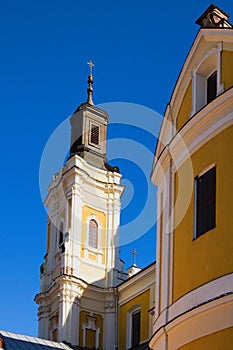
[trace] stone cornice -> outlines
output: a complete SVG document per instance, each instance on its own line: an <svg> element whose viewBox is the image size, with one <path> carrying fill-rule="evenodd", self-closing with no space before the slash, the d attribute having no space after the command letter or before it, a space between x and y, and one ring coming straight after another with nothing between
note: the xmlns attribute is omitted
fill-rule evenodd
<svg viewBox="0 0 233 350"><path fill-rule="evenodd" d="M233 101L233 87L220 95L214 100L203 108L191 118L188 121L183 127L172 139L169 144L165 146L159 155L155 159L151 175L152 182L158 184L168 166L169 153L175 161L173 170L178 167L195 151L199 148L211 138L233 123L232 107Z"/></svg>

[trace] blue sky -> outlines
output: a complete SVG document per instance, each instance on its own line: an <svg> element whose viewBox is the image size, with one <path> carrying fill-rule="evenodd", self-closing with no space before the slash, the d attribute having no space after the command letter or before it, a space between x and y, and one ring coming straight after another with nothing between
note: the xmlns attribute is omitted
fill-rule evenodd
<svg viewBox="0 0 233 350"><path fill-rule="evenodd" d="M0 329L33 335L37 335L37 308L33 300L34 296L39 290L39 268L45 252L46 214L40 197L39 178L40 161L46 142L57 126L70 116L81 102L86 100L87 61L91 56L95 64L94 71L94 104L114 102L123 102L137 104L150 108L162 114L168 101L185 58L198 30L195 21L209 5L209 1L169 1L158 2L153 0L137 1L83 1L67 0L37 1L2 1L0 15L1 51L0 62L1 136L0 141L1 151L1 249L0 260L1 274L0 297ZM132 202L125 210L122 221L142 210L148 183L139 166L125 161L119 157L118 161L125 178L133 182L134 192ZM122 256L127 268L132 262L130 251L135 247L138 251L137 264L143 268L155 259L155 226L138 240L121 248ZM138 130L121 128L110 131L109 137L124 137L129 132L134 140L138 140ZM140 134L140 143L153 152L155 139L145 132ZM227 12L233 15L233 3L226 0L220 0L215 3ZM154 135L155 125L151 121L151 134ZM148 217L155 214L148 210Z"/></svg>

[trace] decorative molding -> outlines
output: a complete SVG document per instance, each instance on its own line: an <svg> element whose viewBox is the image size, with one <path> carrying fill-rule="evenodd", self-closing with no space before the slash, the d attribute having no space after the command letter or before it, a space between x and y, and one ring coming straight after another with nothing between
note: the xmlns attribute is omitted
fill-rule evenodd
<svg viewBox="0 0 233 350"><path fill-rule="evenodd" d="M96 326L96 318L91 315L91 312L89 317L88 315L87 317L88 323L84 323L82 324L83 340L83 347L87 346L86 345L86 331L87 329L92 330L96 332L95 344L95 348L98 349L99 347L100 329L100 327L98 326Z"/></svg>

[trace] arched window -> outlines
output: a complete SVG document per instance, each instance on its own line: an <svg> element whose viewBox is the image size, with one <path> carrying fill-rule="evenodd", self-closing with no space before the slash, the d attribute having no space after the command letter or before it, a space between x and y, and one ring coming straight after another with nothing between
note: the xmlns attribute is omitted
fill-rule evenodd
<svg viewBox="0 0 233 350"><path fill-rule="evenodd" d="M89 246L94 247L92 248L97 248L98 234L98 225L96 221L92 219L89 222L89 235L88 242Z"/></svg>
<svg viewBox="0 0 233 350"><path fill-rule="evenodd" d="M207 104L214 100L224 89L224 84L221 83L221 58L222 46L223 45L219 44L208 51L200 61L192 73L192 108L191 117Z"/></svg>

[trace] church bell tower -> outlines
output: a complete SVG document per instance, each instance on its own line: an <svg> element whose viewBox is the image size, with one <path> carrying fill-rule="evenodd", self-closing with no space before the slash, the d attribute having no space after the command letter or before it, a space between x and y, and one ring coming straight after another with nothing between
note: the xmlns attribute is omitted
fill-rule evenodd
<svg viewBox="0 0 233 350"><path fill-rule="evenodd" d="M124 280L123 264L119 257L118 245L121 202L121 197L124 188L120 183L122 176L117 167L113 167L107 164L106 145L107 126L109 119L107 112L95 106L92 99L93 89L92 62L89 61L90 71L88 79L88 95L87 102L81 104L70 118L71 130L71 138L70 155L64 166L54 176L49 186L45 204L48 209L47 236L47 246L44 261L41 267L41 282L40 293L36 295L35 300L39 306L38 312L39 332L39 337L54 340L65 341L74 346L80 346L91 348L114 349L115 342L116 301L114 287Z"/></svg>

